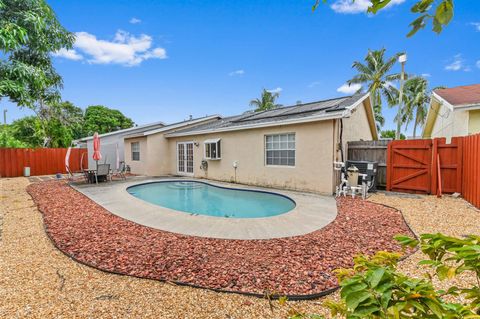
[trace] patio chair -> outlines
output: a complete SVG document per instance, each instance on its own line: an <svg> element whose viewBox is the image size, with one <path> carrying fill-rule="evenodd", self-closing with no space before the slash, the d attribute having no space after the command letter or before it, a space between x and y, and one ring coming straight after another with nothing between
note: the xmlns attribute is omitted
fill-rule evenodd
<svg viewBox="0 0 480 319"><path fill-rule="evenodd" d="M99 177L102 179L102 178L106 178L104 179L107 180L110 173L110 164L98 164L97 169L95 172L95 181L97 185Z"/></svg>
<svg viewBox="0 0 480 319"><path fill-rule="evenodd" d="M118 177L124 180L126 180L126 169L127 167L125 162L123 161L121 161L119 170L116 170L112 172L110 176L110 179L111 181L114 176L117 177Z"/></svg>
<svg viewBox="0 0 480 319"><path fill-rule="evenodd" d="M67 180L70 182L74 182L83 180L84 181L88 182L88 176L84 170L82 168L82 171L76 173L72 172L69 166L70 165L66 165L67 176Z"/></svg>

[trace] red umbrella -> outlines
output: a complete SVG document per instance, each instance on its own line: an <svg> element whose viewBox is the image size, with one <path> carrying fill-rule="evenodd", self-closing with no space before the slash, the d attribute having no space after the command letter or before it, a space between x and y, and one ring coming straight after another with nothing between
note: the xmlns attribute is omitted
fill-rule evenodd
<svg viewBox="0 0 480 319"><path fill-rule="evenodd" d="M93 158L97 163L97 167L98 165L98 161L101 160L102 157L100 151L100 140L99 136L97 132L96 131L93 137Z"/></svg>

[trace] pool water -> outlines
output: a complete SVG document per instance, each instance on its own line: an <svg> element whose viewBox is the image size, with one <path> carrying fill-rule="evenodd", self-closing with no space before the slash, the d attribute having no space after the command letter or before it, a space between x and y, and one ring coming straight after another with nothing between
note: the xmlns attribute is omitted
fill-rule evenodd
<svg viewBox="0 0 480 319"><path fill-rule="evenodd" d="M130 194L138 198L154 204L176 210L193 214L205 215L217 217L240 218L255 218L275 216L285 213L291 210L295 207L295 202L288 197L278 194L266 192L247 190L243 190L220 187L202 182L188 181L163 181L132 186L126 189Z"/></svg>

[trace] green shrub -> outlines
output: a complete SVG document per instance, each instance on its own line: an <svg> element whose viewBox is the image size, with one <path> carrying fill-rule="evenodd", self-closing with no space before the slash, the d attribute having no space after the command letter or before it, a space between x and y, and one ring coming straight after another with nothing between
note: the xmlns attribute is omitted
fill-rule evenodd
<svg viewBox="0 0 480 319"><path fill-rule="evenodd" d="M340 284L340 301L327 300L324 304L330 311L333 317L340 318L382 318L480 318L480 236L471 235L464 238L451 237L440 234L424 234L418 240L404 236L397 236L396 239L407 249L412 249L418 247L428 256L428 260L423 260L418 264L430 266L434 271L434 276L441 280L450 279L465 272L473 274L476 278L476 283L465 283L465 287L459 287L453 286L446 290L437 290L432 283L432 275L426 271L424 278L413 278L399 272L397 268L401 255L397 253L379 252L370 257L364 256L359 256L354 259L354 267L350 269L340 269L336 271ZM316 318L323 318L322 316L303 314L291 309L291 319ZM466 302L447 302L448 297L455 297Z"/></svg>

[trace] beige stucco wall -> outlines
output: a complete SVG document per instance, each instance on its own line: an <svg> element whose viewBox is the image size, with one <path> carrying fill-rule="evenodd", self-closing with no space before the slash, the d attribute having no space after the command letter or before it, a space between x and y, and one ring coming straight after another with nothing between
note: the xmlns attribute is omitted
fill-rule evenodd
<svg viewBox="0 0 480 319"><path fill-rule="evenodd" d="M470 111L469 112L468 132L469 134L473 134L480 133L480 110L472 110Z"/></svg>
<svg viewBox="0 0 480 319"><path fill-rule="evenodd" d="M344 149L345 149L347 141L369 140L373 140L373 136L370 128L366 110L366 107L370 107L365 103L364 103L353 110L351 116L343 119L343 137Z"/></svg>
<svg viewBox="0 0 480 319"><path fill-rule="evenodd" d="M138 138L131 138L125 139L124 143L125 147L125 163L130 166L131 172L132 174L136 174L143 175L147 174L147 166L150 156L151 152L148 152L147 139L146 137L142 137ZM131 143L140 141L140 161L133 161L131 151Z"/></svg>
<svg viewBox="0 0 480 319"><path fill-rule="evenodd" d="M146 171L149 176L160 176L165 175L172 174L171 166L170 161L171 158L168 153L169 151L169 141L165 137L165 133L161 133L148 136L147 141L148 151L149 151L147 164Z"/></svg>
<svg viewBox="0 0 480 319"><path fill-rule="evenodd" d="M333 121L324 121L319 122L273 127L227 132L212 134L169 138L170 169L172 173L177 173L176 155L176 142L187 141L197 142L199 146L194 146L194 177L208 178L213 180L234 181L238 183L307 191L329 194L332 192L333 128ZM265 158L264 139L267 134L289 133L293 131L296 135L296 167L282 166L265 166ZM221 137L221 160L209 160L207 173L200 169L201 161L204 157L204 140ZM238 167L235 173L233 166L234 161L238 161Z"/></svg>
<svg viewBox="0 0 480 319"><path fill-rule="evenodd" d="M194 177L262 186L299 190L327 194L331 194L334 190L336 182L332 161L341 159L337 151L339 123L338 119L316 122L216 133L182 137L165 137L169 132L164 132L140 138L125 139L125 158L133 173L154 176L177 174L177 142L194 142ZM265 134L296 133L296 167L284 166L266 166L265 161ZM372 134L369 125L366 109L370 105L366 103L357 107L350 117L344 119L343 143L354 140L372 140ZM201 162L204 158L204 140L220 137L222 150L221 160L208 160L208 170L204 171L200 168ZM140 161L131 161L131 141L140 141ZM239 164L236 171L233 166L234 160Z"/></svg>
<svg viewBox="0 0 480 319"><path fill-rule="evenodd" d="M459 110L457 111L452 111L445 106L446 105L441 105L437 113L438 113L432 130L431 136L432 138L439 137L446 137L448 142L452 137L457 136L464 136L468 134L468 126L469 116L468 111Z"/></svg>
<svg viewBox="0 0 480 319"><path fill-rule="evenodd" d="M168 155L169 147L169 141L165 138L165 134L174 132L175 130L184 129L200 124L207 123L216 119L207 119L195 122L192 124L184 123L179 127L137 138L125 138L125 161L127 165L130 165L132 174L155 176L161 176L175 173L171 169L170 156ZM136 141L141 141L140 148L141 148L140 161L131 161L131 143Z"/></svg>

